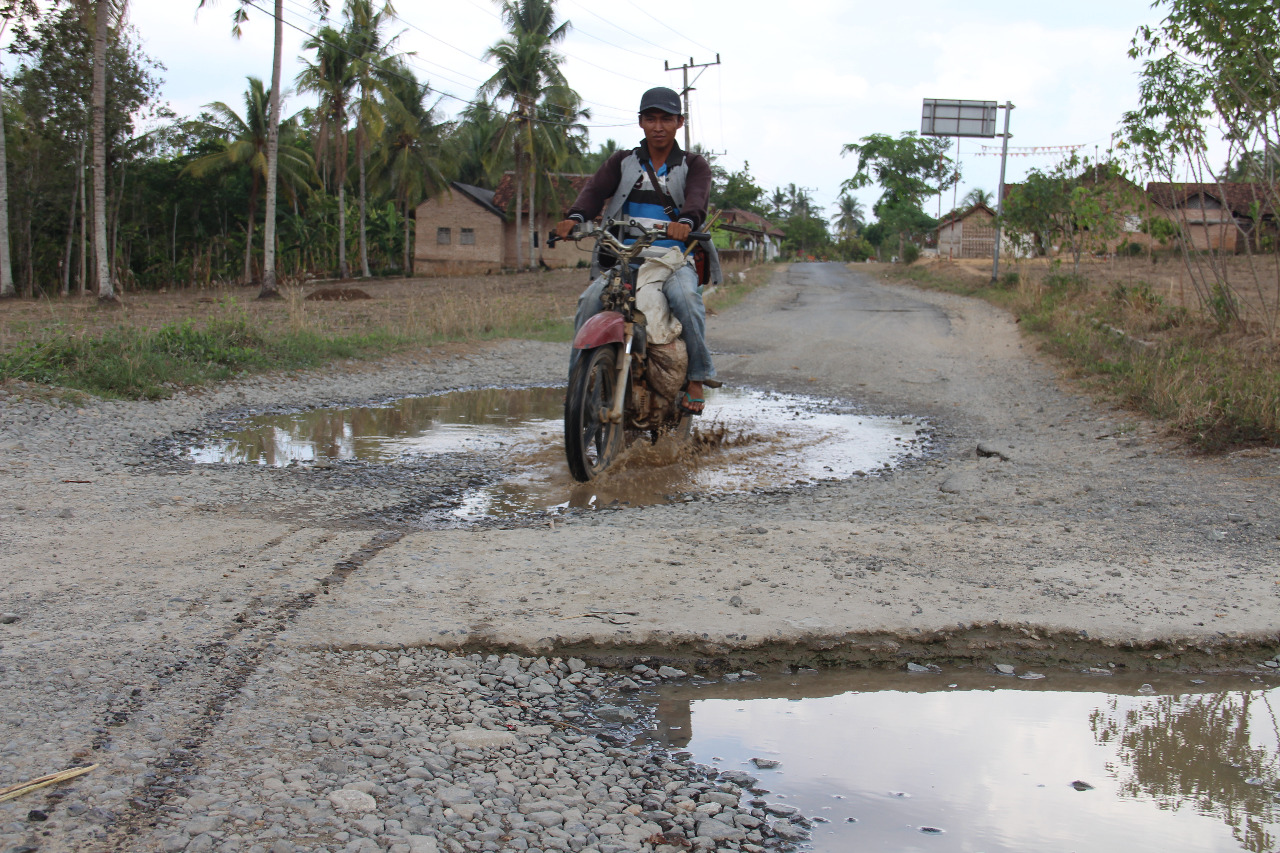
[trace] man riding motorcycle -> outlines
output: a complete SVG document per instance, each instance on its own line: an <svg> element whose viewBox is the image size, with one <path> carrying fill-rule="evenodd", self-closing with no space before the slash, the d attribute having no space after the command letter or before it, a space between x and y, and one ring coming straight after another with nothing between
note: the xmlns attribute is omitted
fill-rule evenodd
<svg viewBox="0 0 1280 853"><path fill-rule="evenodd" d="M615 153L600 167L554 230L561 239L567 237L574 228L604 213L604 219L632 219L647 227L664 224L671 239L657 242L649 251L659 254L674 246L683 246L683 241L705 221L711 185L711 168L704 157L682 151L676 143L676 132L685 124L678 94L669 88L657 87L643 93L639 110L639 124L645 137L640 147ZM705 339L705 310L700 291L701 283L691 255L689 263L676 270L662 286L672 314L680 321L688 356L688 380L679 406L691 416L703 412L703 387L720 387ZM580 295L575 328L580 328L592 316L602 311L601 293L608 279L601 272L602 259L592 255L592 284ZM706 280L718 284L722 278L715 246L708 240L698 244L706 256Z"/></svg>

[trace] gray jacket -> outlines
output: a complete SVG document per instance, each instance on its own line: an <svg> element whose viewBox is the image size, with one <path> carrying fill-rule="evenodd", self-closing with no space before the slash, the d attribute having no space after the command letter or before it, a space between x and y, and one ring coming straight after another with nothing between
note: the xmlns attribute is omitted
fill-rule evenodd
<svg viewBox="0 0 1280 853"><path fill-rule="evenodd" d="M605 206L602 215L605 220L617 218L621 213L630 193L645 171L638 156L633 152L621 162L621 178L616 191ZM680 164L669 169L667 175L667 191L677 207L682 207L685 200L685 183L688 170L686 161L682 160ZM711 240L705 240L698 243L707 254L710 284L721 284L722 272L716 248ZM592 253L590 273L593 278L599 275L602 269L599 259L599 245Z"/></svg>

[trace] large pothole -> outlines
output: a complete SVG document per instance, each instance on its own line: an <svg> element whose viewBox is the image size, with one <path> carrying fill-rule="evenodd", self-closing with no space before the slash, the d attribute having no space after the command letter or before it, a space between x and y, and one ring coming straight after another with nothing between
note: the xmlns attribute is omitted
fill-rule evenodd
<svg viewBox="0 0 1280 853"><path fill-rule="evenodd" d="M483 456L499 468L488 483L467 489L451 510L456 519L471 520L577 508L650 505L685 500L691 495L719 495L782 488L885 471L923 453L928 445L930 426L920 418L869 416L846 404L809 396L736 389L709 390L707 408L688 443L636 441L617 465L590 485L573 482L563 453L563 388L486 388L404 398L366 406L325 408L255 416L233 422L186 449L186 457L195 463L240 463L271 467L332 465L345 462L388 465L471 452Z"/></svg>
<svg viewBox="0 0 1280 853"><path fill-rule="evenodd" d="M811 850L995 851L1158 850L1273 850L1280 825L1280 689L1256 676L1123 674L1110 676L1008 666L1008 673L974 669L914 673L856 670L729 674L729 680L667 684L636 695L636 710L653 726L647 737L672 750L688 750L691 760L748 775L765 800L754 803L773 816L803 815L811 829Z"/></svg>

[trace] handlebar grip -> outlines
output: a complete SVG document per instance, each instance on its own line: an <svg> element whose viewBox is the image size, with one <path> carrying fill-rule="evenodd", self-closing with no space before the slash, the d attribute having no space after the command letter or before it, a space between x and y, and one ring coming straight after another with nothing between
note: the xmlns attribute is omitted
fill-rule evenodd
<svg viewBox="0 0 1280 853"><path fill-rule="evenodd" d="M547 244L548 248L554 247L556 243L569 238L562 238L558 236L554 230L549 232L547 238Z"/></svg>
<svg viewBox="0 0 1280 853"><path fill-rule="evenodd" d="M690 232L686 241L707 241L712 239L712 234L705 232Z"/></svg>

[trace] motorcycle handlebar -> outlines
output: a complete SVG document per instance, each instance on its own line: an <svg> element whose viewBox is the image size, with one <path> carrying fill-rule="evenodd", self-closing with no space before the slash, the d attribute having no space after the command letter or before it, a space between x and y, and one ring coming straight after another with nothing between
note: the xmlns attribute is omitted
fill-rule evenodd
<svg viewBox="0 0 1280 853"><path fill-rule="evenodd" d="M573 240L585 236L590 236L593 232L582 232L575 229L576 237L574 233L567 237L561 237L554 231L549 232L547 238L547 247L553 247L558 242ZM697 241L709 241L713 238L709 232L690 232L687 238L684 242Z"/></svg>

